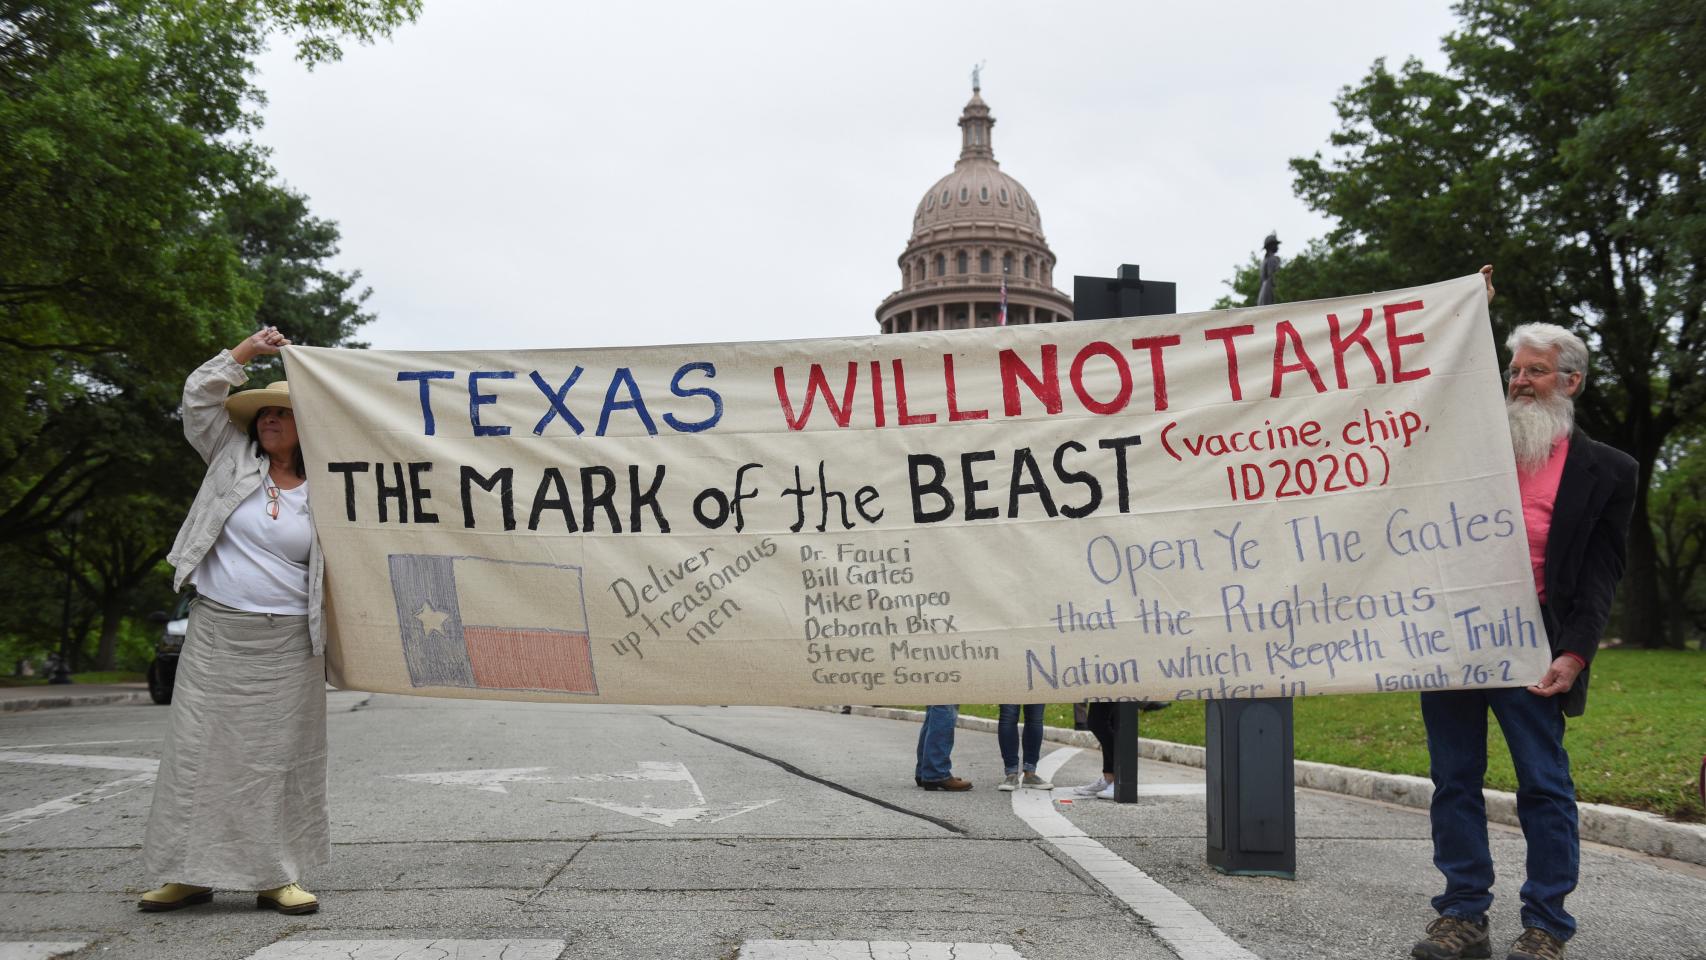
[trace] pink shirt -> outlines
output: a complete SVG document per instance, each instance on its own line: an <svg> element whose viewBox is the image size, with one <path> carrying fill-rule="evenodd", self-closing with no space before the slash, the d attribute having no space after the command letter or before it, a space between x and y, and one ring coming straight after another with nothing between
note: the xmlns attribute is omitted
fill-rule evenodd
<svg viewBox="0 0 1706 960"><path fill-rule="evenodd" d="M1565 435L1554 444L1550 457L1539 469L1531 473L1518 472L1519 487L1532 564L1538 595L1541 602L1545 602L1544 563L1550 525L1555 500L1569 447L1569 436Z"/></svg>

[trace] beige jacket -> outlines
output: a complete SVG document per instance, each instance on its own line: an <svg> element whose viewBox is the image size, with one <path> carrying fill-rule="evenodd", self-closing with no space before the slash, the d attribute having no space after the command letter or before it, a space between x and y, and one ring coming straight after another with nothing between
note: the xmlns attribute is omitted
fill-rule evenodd
<svg viewBox="0 0 1706 960"><path fill-rule="evenodd" d="M223 405L232 387L246 383L247 373L226 349L189 374L184 386L182 415L186 437L209 466L188 515L167 558L175 570L173 586L176 591L198 567L222 531L224 523L238 505L260 487L267 471L268 459L256 450L245 432L232 423ZM308 616L312 653L317 656L324 654L324 562L317 536L310 550Z"/></svg>

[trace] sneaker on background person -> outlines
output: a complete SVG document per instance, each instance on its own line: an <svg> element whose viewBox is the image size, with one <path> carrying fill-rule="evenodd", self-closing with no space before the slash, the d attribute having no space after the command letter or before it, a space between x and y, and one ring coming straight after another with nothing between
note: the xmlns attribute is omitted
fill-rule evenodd
<svg viewBox="0 0 1706 960"><path fill-rule="evenodd" d="M1072 789L1075 795L1087 797L1095 797L1112 786L1112 780L1099 777L1088 783Z"/></svg>

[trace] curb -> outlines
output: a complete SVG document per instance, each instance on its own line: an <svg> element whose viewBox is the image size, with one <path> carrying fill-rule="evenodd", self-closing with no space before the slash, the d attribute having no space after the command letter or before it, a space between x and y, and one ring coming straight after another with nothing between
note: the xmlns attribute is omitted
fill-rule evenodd
<svg viewBox="0 0 1706 960"><path fill-rule="evenodd" d="M1579 834L1581 839L1660 857L1706 866L1706 825L1671 822L1656 814L1604 804L1578 803ZM1324 763L1295 760L1294 783L1300 787L1427 810L1434 790L1428 778L1363 770ZM1205 767L1205 748L1139 737L1139 758L1199 768ZM1494 822L1518 827L1515 793L1484 789L1488 818ZM1094 750L1100 747L1090 732L1045 727L1045 740ZM889 707L852 706L852 714L921 723L923 712ZM998 722L988 718L960 716L958 728L995 734ZM841 706L821 706L806 708L840 713Z"/></svg>
<svg viewBox="0 0 1706 960"><path fill-rule="evenodd" d="M42 709L120 704L152 704L151 695L145 690L132 692L86 695L70 695L39 697L22 697L14 699L0 699L0 713L21 712Z"/></svg>

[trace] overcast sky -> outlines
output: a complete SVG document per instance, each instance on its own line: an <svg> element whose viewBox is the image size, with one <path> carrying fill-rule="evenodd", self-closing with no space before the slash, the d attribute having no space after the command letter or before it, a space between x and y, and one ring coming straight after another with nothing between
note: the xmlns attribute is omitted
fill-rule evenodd
<svg viewBox="0 0 1706 960"><path fill-rule="evenodd" d="M344 61L306 71L281 39L260 66L269 101L260 133L282 178L343 230L341 269L361 269L379 319L363 332L377 349L566 347L822 337L876 333L875 306L901 283L898 265L916 203L958 158L958 114L970 95L970 67L984 61L983 94L995 117L995 158L1036 197L1057 263L1055 283L1070 295L1073 274L1110 275L1120 262L1140 263L1144 277L1177 282L1180 311L1207 309L1269 229L1278 229L1284 256L1327 228L1292 195L1287 159L1325 149L1337 120L1330 101L1381 57L1443 65L1438 40L1454 26L1446 0L1357 3L912 2L566 3L553 0L427 0L421 19L378 46L348 49Z"/></svg>

